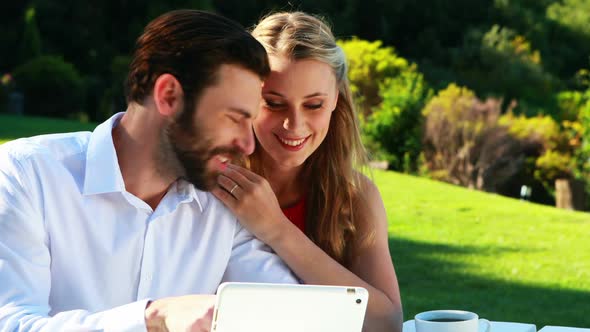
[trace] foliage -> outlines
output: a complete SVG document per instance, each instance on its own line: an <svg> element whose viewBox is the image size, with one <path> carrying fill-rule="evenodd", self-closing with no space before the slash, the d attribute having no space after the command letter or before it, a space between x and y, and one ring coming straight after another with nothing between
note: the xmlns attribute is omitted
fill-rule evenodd
<svg viewBox="0 0 590 332"><path fill-rule="evenodd" d="M437 96L431 99L422 112L425 116L424 137L424 155L428 166L432 173L441 176L441 180L469 187L494 191L497 183L515 174L522 163L522 158L511 158L515 155L519 157L520 149L518 142L512 139L505 130L497 125L498 118L501 112L501 100L488 99L484 102L480 101L471 90L451 84L445 89L439 92ZM490 176L490 171L495 169L494 176ZM495 183L491 184L489 180L495 178Z"/></svg>
<svg viewBox="0 0 590 332"><path fill-rule="evenodd" d="M553 191L554 184L556 179L567 178L572 178L573 161L570 155L558 151L548 150L536 160L536 169L534 173L535 178L541 182L547 188L552 191Z"/></svg>
<svg viewBox="0 0 590 332"><path fill-rule="evenodd" d="M349 65L348 77L350 81L352 91L355 97L356 102L361 109L362 114L369 115L372 109L381 103L380 86L385 83L385 79L399 76L403 71L416 72L416 67L412 65L405 59L398 56L392 47L383 47L381 41L370 42L356 38L349 39L338 42L346 54Z"/></svg>
<svg viewBox="0 0 590 332"><path fill-rule="evenodd" d="M563 121L575 121L580 113L583 106L585 105L586 101L590 100L590 89L586 92L577 91L573 90L574 91L562 91L558 93L555 97L557 106L559 111L559 119Z"/></svg>
<svg viewBox="0 0 590 332"><path fill-rule="evenodd" d="M562 0L564 1L555 2L547 7L547 17L563 26L584 36L590 38L590 1L586 0Z"/></svg>
<svg viewBox="0 0 590 332"><path fill-rule="evenodd" d="M552 117L539 115L534 117L528 118L523 115L515 116L511 112L499 118L499 123L509 129L510 134L524 142L528 142L529 146L533 149L531 156L535 158L534 164L531 170L535 180L540 182L549 193L553 196L555 180L561 178L572 178L573 174L574 162L572 158L572 154L575 148L568 136L568 134Z"/></svg>
<svg viewBox="0 0 590 332"><path fill-rule="evenodd" d="M514 30L494 24L486 33L475 30L466 35L462 48L456 51L454 66L465 83L474 88L479 94L502 96L507 103L513 100L520 100L516 110L530 115L549 112L552 110L550 97L557 85L556 80L544 69L539 51L533 49L531 43L522 35L517 34Z"/></svg>
<svg viewBox="0 0 590 332"><path fill-rule="evenodd" d="M124 111L126 104L124 90L124 85L127 75L129 66L131 62L131 56L119 55L114 58L111 64L110 71L110 86L106 88L100 102L99 113L100 114L99 118L107 118L118 112Z"/></svg>
<svg viewBox="0 0 590 332"><path fill-rule="evenodd" d="M32 7L27 9L25 13L25 28L21 42L20 49L20 57L21 61L25 61L37 57L41 55L41 42L39 29L38 29L36 20L35 15L36 12L34 7Z"/></svg>
<svg viewBox="0 0 590 332"><path fill-rule="evenodd" d="M336 36L345 39L355 36L367 40L381 40L386 47L394 46L397 54L418 64L427 81L437 89L443 88L451 82L468 86L480 96L503 96L506 107L513 99L518 100L520 107L531 115L539 110L548 115L553 109L547 89L572 89L576 72L588 66L588 57L590 53L589 18L589 0L536 0L425 0L417 2L412 0L365 2L357 0L263 0L254 2L234 0L182 0L133 2L108 0L91 4L69 0L31 0L26 1L5 1L0 4L0 38L7 45L20 46L25 28L22 18L27 8L35 8L44 53L63 55L64 59L74 64L88 80L96 80L95 88L101 91L110 86L109 69L112 59L119 54L130 54L135 40L147 22L164 11L180 8L210 9L250 26L270 11L287 10L301 10L325 16L333 25ZM489 37L507 38L505 45L515 43L517 47L502 52L509 55L513 50L534 56L509 57L504 62L490 67L494 72L482 67L482 50L483 38L487 33ZM5 52L0 61L0 72L10 72L23 61L17 52ZM86 107L97 107L103 95L99 94L86 102ZM76 39L63 33L65 21L69 30L76 31ZM528 82L528 78L520 77L517 72L533 77L532 85L516 83ZM502 77L502 66L511 70ZM552 78L548 87L543 83L548 76ZM540 63L533 61L537 55Z"/></svg>
<svg viewBox="0 0 590 332"><path fill-rule="evenodd" d="M405 71L395 77L388 78L380 85L379 94L382 101L366 119L362 127L366 141L377 142L386 154L390 169L412 172L416 171L421 148L421 138L422 116L421 111L424 105L431 96L432 92L424 80L423 75L415 71Z"/></svg>
<svg viewBox="0 0 590 332"><path fill-rule="evenodd" d="M13 88L14 83L13 81L13 77L10 73L6 73L1 77L0 82L0 112L5 112L8 101L9 95Z"/></svg>
<svg viewBox="0 0 590 332"><path fill-rule="evenodd" d="M573 174L575 178L585 181L586 185L586 192L589 199L586 206L590 206L590 178L590 100L588 100L584 106L580 110L577 121L566 121L564 124L569 140L570 144L573 148Z"/></svg>
<svg viewBox="0 0 590 332"><path fill-rule="evenodd" d="M499 118L499 124L509 128L509 132L517 138L523 140L527 140L536 143L542 147L542 151L545 151L564 147L564 137L557 122L549 116L540 115L529 118L523 115L516 116L511 112L510 112Z"/></svg>
<svg viewBox="0 0 590 332"><path fill-rule="evenodd" d="M18 89L24 93L25 101L25 113L32 115L56 116L67 117L79 112L81 107L84 95L84 88L83 81L75 67L71 64L64 61L61 57L51 56L42 56L31 60L16 68L14 72L14 78Z"/></svg>

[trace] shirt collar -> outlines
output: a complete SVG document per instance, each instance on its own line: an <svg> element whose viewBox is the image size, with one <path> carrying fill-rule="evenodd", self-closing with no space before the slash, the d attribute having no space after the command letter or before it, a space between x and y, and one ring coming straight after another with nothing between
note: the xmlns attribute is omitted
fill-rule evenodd
<svg viewBox="0 0 590 332"><path fill-rule="evenodd" d="M194 185L183 179L176 180L176 188L177 192L185 196L195 200L199 206L200 212L203 212L204 207L207 203L207 193L196 189Z"/></svg>
<svg viewBox="0 0 590 332"><path fill-rule="evenodd" d="M124 111L116 114L95 128L90 137L86 158L86 167L83 194L88 195L117 192L125 192L125 186L119 165L112 137L112 129L117 126L124 113ZM190 183L180 178L175 184L178 193L196 201L201 212L207 203L207 193L198 190Z"/></svg>
<svg viewBox="0 0 590 332"><path fill-rule="evenodd" d="M112 130L119 122L124 113L122 112L116 114L95 128L90 137L86 158L86 165L83 194L88 195L115 192L121 192L125 191L125 186L119 166L112 137Z"/></svg>

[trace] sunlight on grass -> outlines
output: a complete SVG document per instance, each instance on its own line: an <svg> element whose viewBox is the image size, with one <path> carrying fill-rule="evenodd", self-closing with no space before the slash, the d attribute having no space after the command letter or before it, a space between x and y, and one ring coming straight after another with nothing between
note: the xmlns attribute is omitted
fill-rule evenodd
<svg viewBox="0 0 590 332"><path fill-rule="evenodd" d="M38 117L20 116L16 115L0 114L0 144L10 140L18 138L51 133L57 133L75 131L84 131L93 130L96 126L96 124L88 123L81 123L76 121Z"/></svg>
<svg viewBox="0 0 590 332"><path fill-rule="evenodd" d="M590 319L582 313L590 311L590 242L586 240L590 230L590 214L563 210L476 191L416 177L390 172L374 171L374 178L382 193L390 224L390 248L396 267L407 314L413 315L419 311L449 306L452 302L460 306L479 306L483 303L497 303L499 307L482 306L479 310L486 312L489 318L499 320L514 316L513 320L542 324L562 324L574 326L590 326ZM550 310L522 312L524 303L532 301L531 305L542 303L547 307L557 307ZM446 292L430 294L428 300L414 295L424 293L418 285L434 290L441 288ZM566 302L576 301L583 296L587 299L574 308ZM462 294L478 300L461 299ZM459 298L448 297L453 291ZM428 263L418 265L415 261Z"/></svg>

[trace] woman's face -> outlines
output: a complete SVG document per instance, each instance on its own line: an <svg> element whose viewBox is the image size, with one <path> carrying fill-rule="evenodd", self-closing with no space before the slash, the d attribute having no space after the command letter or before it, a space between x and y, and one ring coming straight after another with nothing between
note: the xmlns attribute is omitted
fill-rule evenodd
<svg viewBox="0 0 590 332"><path fill-rule="evenodd" d="M288 168L301 166L304 162L319 146L324 139L329 128L330 119L338 98L337 82L332 69L328 64L315 60L291 60L284 57L270 56L271 73L263 84L262 93L263 100L260 112L253 122L254 131L259 142L266 153L277 166Z"/></svg>

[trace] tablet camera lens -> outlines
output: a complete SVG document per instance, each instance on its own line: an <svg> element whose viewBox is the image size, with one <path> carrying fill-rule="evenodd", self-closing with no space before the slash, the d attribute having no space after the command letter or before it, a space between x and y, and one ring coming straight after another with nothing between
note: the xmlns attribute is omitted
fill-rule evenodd
<svg viewBox="0 0 590 332"><path fill-rule="evenodd" d="M361 302L361 299L357 299L356 302L357 304L361 304L362 300Z"/></svg>

